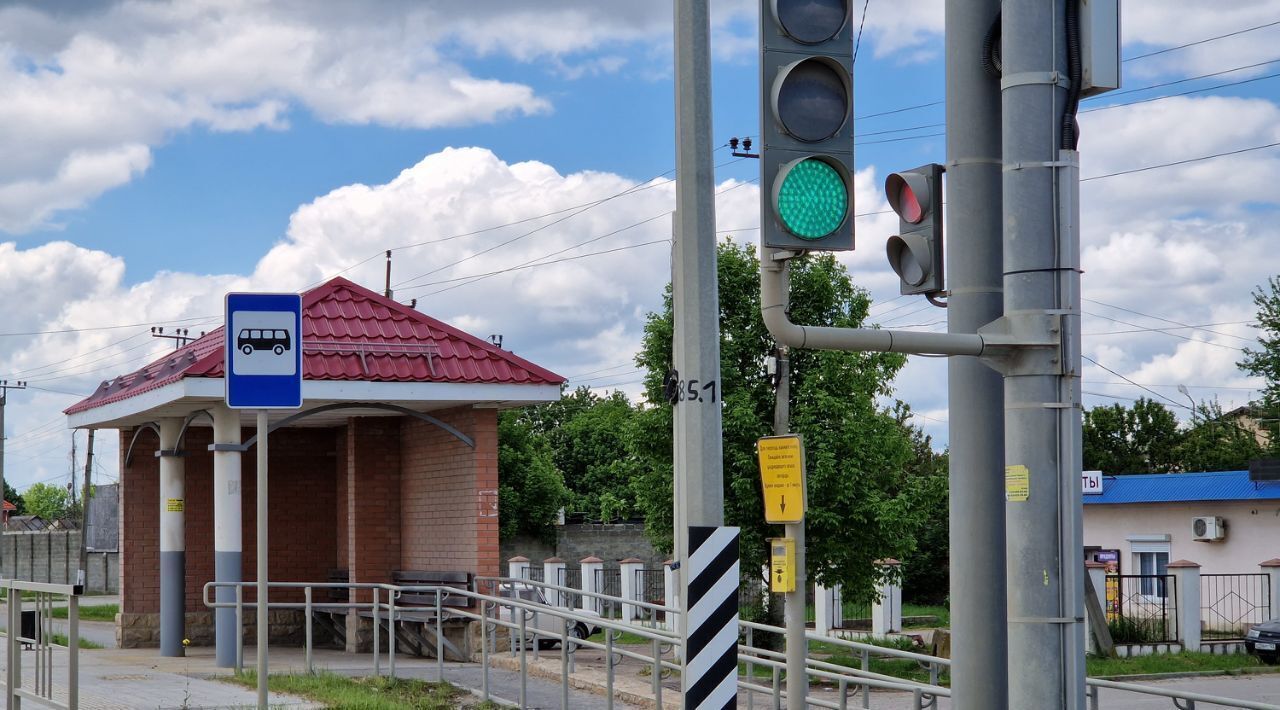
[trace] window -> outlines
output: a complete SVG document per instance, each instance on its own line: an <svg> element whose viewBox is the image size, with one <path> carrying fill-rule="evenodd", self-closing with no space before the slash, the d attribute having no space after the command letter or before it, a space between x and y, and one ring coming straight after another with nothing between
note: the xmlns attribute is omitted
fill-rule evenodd
<svg viewBox="0 0 1280 710"><path fill-rule="evenodd" d="M1137 574L1143 576L1139 581L1139 590L1142 595L1160 599L1168 597L1167 581L1165 578L1168 573L1167 568L1170 558L1170 544L1166 535L1158 536L1136 536L1129 539L1133 555L1133 568Z"/></svg>

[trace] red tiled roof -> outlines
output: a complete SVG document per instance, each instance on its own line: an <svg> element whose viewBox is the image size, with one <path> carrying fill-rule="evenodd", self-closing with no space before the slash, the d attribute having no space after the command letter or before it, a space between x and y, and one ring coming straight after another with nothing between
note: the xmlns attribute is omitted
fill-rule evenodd
<svg viewBox="0 0 1280 710"><path fill-rule="evenodd" d="M303 375L305 380L336 380L389 382L435 382L483 384L560 384L566 379L487 342L342 278L335 278L303 294ZM135 372L103 382L91 396L63 411L73 414L136 396L188 377L221 378L224 373L223 327L215 330Z"/></svg>

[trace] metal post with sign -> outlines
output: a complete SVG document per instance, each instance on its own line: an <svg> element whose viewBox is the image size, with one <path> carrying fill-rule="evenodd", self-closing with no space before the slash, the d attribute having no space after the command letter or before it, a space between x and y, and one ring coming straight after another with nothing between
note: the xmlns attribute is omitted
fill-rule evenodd
<svg viewBox="0 0 1280 710"><path fill-rule="evenodd" d="M771 540L771 590L784 593L786 638L787 696L789 710L799 710L805 707L808 685L806 668L807 644L805 636L806 589L804 523L807 500L803 441L798 433L759 438L757 446L762 482L766 523L785 524L784 537Z"/></svg>
<svg viewBox="0 0 1280 710"><path fill-rule="evenodd" d="M267 708L268 650L268 437L270 409L296 409L302 406L302 360L301 295L295 294L261 293L228 293L226 297L224 338L225 400L229 409L257 409L256 531L257 585L256 604L257 636L257 682L258 708Z"/></svg>

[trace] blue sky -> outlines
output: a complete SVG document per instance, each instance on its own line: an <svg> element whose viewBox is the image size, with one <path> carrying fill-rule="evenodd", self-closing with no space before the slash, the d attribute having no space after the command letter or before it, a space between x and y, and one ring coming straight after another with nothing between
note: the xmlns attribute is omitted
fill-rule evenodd
<svg viewBox="0 0 1280 710"><path fill-rule="evenodd" d="M0 119L7 127L0 146L11 159L0 170L0 295L11 307L0 320L0 334L69 329L59 335L0 335L0 378L27 379L40 388L13 394L8 414L8 478L21 486L66 475L69 435L57 413L106 378L137 367L165 350L143 327L101 328L136 323L213 327L227 289L299 289L390 248L534 217L617 194L674 168L670 4L580 0L366 3L357 14L341 3L241 1L104 3L53 13L38 3L0 7ZM1086 367L1087 405L1158 395L1175 410L1185 402L1176 385L1229 407L1249 401L1259 384L1233 365L1256 337L1249 291L1274 273L1280 151L1271 149L1087 183L1084 187L1085 354L1108 368ZM1125 63L1126 90L1247 66L1229 74L1086 103L1085 109L1196 90L1196 94L1082 114L1085 177L1280 142L1279 64L1280 0L1256 0L1214 9L1190 0L1125 2L1124 54L1129 57L1240 31L1235 35ZM632 364L645 313L656 308L670 269L666 247L650 246L502 275L446 291L448 284L399 290L426 312L478 334L504 333L508 347L583 384L639 390ZM505 242L540 224L546 228L414 283L488 273L558 252L575 255L667 238L671 229L665 217L579 247L574 246L671 210L673 186L664 182L548 226L550 218L396 253L396 282ZM856 69L857 115L878 113L943 99L941 1L870 2ZM716 142L758 133L755 2L713 0L714 114ZM885 210L880 187L887 172L945 158L942 105L859 120L857 212ZM883 243L897 223L884 214L858 221L858 249L841 258L878 303L872 316L887 327L944 330L945 315L921 301L897 298L896 279L884 264ZM746 243L756 240L758 165L721 152L718 225ZM938 361L913 360L896 385L939 445L946 442L945 367ZM344 273L370 287L381 287L381 258ZM104 473L114 475L111 437L101 438ZM1246 79L1257 81L1213 92L1202 88Z"/></svg>

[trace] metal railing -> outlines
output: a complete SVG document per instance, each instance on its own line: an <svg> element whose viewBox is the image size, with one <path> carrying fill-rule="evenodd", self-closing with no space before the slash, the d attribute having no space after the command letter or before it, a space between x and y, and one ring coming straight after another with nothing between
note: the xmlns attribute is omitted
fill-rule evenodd
<svg viewBox="0 0 1280 710"><path fill-rule="evenodd" d="M272 589L302 589L304 602L269 602L270 609L302 609L307 613L306 666L313 673L311 617L319 607L327 611L352 609L373 619L373 664L375 676L382 674L384 656L389 673L395 677L397 646L395 625L412 611L435 610L421 623L434 625L437 677L444 680L445 624L459 620L480 622L481 695L491 700L490 660L505 651L515 658L520 675L519 703L526 706L529 667L540 658L542 645L559 644L561 707L569 708L570 675L575 672L575 653L585 648L604 652L606 706L612 708L618 667L627 658L647 666L656 707L662 707L663 678L680 672L680 639L674 630L600 617L583 611L510 596L518 589L570 592L620 604L622 600L603 593L592 594L560 585L502 577L479 577L470 591L452 587L346 583L269 583ZM910 694L915 709L937 708L937 697L950 697L950 689L939 684L950 665L949 659L807 632L806 642L826 644L832 650L852 656L858 667L812 658L806 660L806 675L834 689L834 694L808 688L805 702L813 707L846 708L851 699L869 709L872 691ZM780 707L786 698L784 654L755 646L761 634L786 635L783 628L742 621L739 657L746 667L738 683L752 709L759 694L769 698L771 707ZM1086 679L1090 710L1100 710L1102 690L1171 698L1182 710L1194 710L1196 702L1250 710L1280 710L1280 706L1184 692L1153 686L1094 679ZM255 583L209 583L203 588L206 608L236 608L238 619L244 620L244 608L255 604L243 600L243 590ZM905 660L919 664L929 681L917 681L872 671L875 660ZM311 601L317 588L368 590L369 601L315 604ZM674 619L677 609L642 601L626 601L654 614ZM403 594L434 595L434 604L407 607L396 602ZM211 602L212 591L222 585L237 589L237 602ZM601 631L600 641L580 637L574 629L583 623ZM449 598L470 600L467 608L446 607ZM383 620L389 625L385 643L381 633ZM758 677L757 669L764 669L768 680ZM625 632L633 643L620 643ZM242 647L237 653L238 668L243 655Z"/></svg>
<svg viewBox="0 0 1280 710"><path fill-rule="evenodd" d="M1202 640L1243 640L1249 628L1253 625L1267 621L1270 615L1270 575L1263 573L1245 573L1241 574L1201 574L1201 604Z"/></svg>
<svg viewBox="0 0 1280 710"><path fill-rule="evenodd" d="M1177 641L1176 578L1172 575L1108 575L1106 582L1107 597L1105 612L1112 638L1116 644L1172 643Z"/></svg>
<svg viewBox="0 0 1280 710"><path fill-rule="evenodd" d="M6 610L5 674L3 683L6 707L20 707L22 699L65 710L76 710L79 706L79 598L83 588L74 585L52 584L5 579L0 582L5 592ZM53 623L54 601L61 602L64 596L67 604L67 646L56 644ZM27 679L23 667L23 646L33 650L31 684L25 685ZM66 652L66 689L60 689L57 682L59 676L57 659Z"/></svg>

